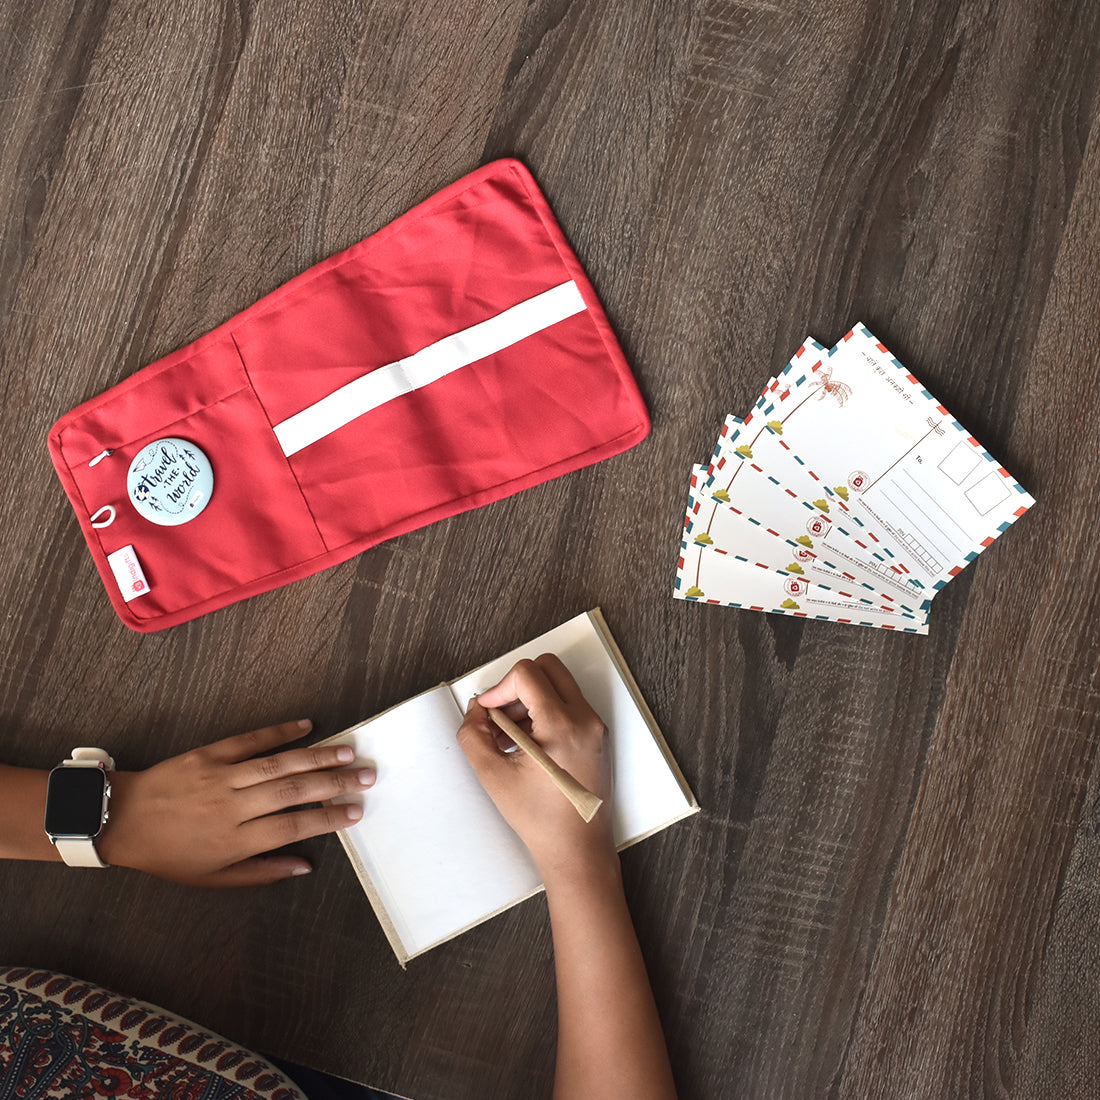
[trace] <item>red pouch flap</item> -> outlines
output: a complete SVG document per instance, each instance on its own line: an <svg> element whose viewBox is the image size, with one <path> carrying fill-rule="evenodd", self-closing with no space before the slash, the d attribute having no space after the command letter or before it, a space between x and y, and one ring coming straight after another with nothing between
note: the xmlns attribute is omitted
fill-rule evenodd
<svg viewBox="0 0 1100 1100"><path fill-rule="evenodd" d="M496 499L628 449L650 429L645 407L598 300L529 173L515 160L493 162L450 186L362 242L307 271L199 340L150 366L63 417L50 432L50 450L115 608L128 626L145 631L161 629L334 565L387 538ZM130 465L154 440L178 438L200 448L213 469L213 490L198 515L179 526L160 526L139 514L126 488ZM126 548L145 574L140 593L123 592L107 557ZM91 522L102 511L113 522L101 527Z"/></svg>

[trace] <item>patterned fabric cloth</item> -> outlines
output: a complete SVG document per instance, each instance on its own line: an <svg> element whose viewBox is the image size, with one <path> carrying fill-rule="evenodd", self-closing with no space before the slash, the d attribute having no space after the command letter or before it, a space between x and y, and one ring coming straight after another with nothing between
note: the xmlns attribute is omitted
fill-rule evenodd
<svg viewBox="0 0 1100 1100"><path fill-rule="evenodd" d="M0 1100L45 1100L51 1098L123 1097L132 1100L306 1100L301 1091L265 1059L184 1019L147 1003L121 997L93 984L48 971L25 968L0 968Z"/></svg>

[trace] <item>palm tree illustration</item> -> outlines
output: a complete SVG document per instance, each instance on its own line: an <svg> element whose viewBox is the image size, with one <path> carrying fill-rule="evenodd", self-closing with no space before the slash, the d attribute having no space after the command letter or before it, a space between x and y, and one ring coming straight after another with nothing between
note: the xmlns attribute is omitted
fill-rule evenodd
<svg viewBox="0 0 1100 1100"><path fill-rule="evenodd" d="M824 400L827 395L833 395L837 400L839 405L843 406L853 393L850 386L842 382L832 380L832 369L830 365L825 365L818 380L822 386L820 400Z"/></svg>

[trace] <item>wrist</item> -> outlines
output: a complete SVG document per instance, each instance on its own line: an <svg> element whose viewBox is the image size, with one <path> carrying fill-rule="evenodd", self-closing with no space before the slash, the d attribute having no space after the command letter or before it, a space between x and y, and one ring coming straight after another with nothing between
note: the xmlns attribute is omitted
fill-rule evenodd
<svg viewBox="0 0 1100 1100"><path fill-rule="evenodd" d="M609 889L622 891L621 867L618 853L609 845L586 851L573 850L553 859L541 861L538 866L548 894L600 892Z"/></svg>
<svg viewBox="0 0 1100 1100"><path fill-rule="evenodd" d="M134 849L136 837L132 822L132 816L129 812L132 792L132 783L136 773L116 772L111 773L112 792L109 817L95 843L100 859L109 865L134 868L138 866Z"/></svg>

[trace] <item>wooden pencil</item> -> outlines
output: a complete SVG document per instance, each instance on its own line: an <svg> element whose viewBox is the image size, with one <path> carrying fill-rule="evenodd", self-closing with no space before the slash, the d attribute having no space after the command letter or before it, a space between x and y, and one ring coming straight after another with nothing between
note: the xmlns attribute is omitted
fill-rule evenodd
<svg viewBox="0 0 1100 1100"><path fill-rule="evenodd" d="M572 775L555 762L544 750L511 719L498 708L488 708L489 716L513 741L523 751L543 769L574 806L586 823L591 821L602 804L602 799L587 789Z"/></svg>

